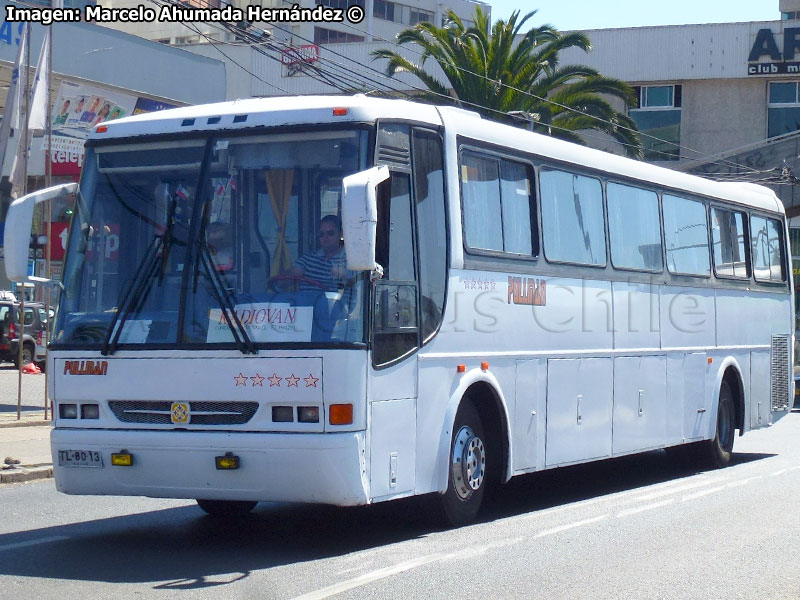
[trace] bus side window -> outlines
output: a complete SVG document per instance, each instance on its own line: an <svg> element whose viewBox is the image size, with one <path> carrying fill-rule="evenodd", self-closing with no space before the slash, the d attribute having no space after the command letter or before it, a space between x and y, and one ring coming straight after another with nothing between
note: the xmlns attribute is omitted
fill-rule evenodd
<svg viewBox="0 0 800 600"><path fill-rule="evenodd" d="M662 270L661 236L658 198L656 192L617 183L608 183L607 189L609 228L612 264L617 268L658 272Z"/></svg>
<svg viewBox="0 0 800 600"><path fill-rule="evenodd" d="M764 282L782 283L786 280L783 272L782 239L781 233L782 229L779 221L762 217L752 216L750 222L753 270L755 279Z"/></svg>
<svg viewBox="0 0 800 600"><path fill-rule="evenodd" d="M712 236L714 264L716 275L726 277L746 278L750 276L747 262L745 236L744 213L714 207L712 211Z"/></svg>
<svg viewBox="0 0 800 600"><path fill-rule="evenodd" d="M447 260L447 238L445 220L445 207L442 144L439 135L429 131L415 130L413 134L414 184L419 264L419 274L422 339L423 343L432 337L439 326L444 311Z"/></svg>
<svg viewBox="0 0 800 600"><path fill-rule="evenodd" d="M415 349L418 344L417 303L417 286L414 267L413 237L410 178L408 174L393 172L390 181L379 188L378 209L378 224L376 260L384 269L384 278L377 282L375 288L375 311L373 349L373 364L377 367L402 357Z"/></svg>
<svg viewBox="0 0 800 600"><path fill-rule="evenodd" d="M540 176L542 223L545 256L550 261L571 263L596 266L604 266L606 262L605 231L603 211L603 198L602 187L598 179L556 170L542 169Z"/></svg>

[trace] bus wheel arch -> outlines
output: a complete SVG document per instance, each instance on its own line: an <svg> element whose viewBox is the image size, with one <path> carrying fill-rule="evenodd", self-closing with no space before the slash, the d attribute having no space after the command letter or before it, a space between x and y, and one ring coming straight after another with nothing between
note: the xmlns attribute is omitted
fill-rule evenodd
<svg viewBox="0 0 800 600"><path fill-rule="evenodd" d="M464 394L462 401L469 399L477 410L483 425L487 439L489 483L493 485L506 482L509 478L510 450L509 424L507 410L505 404L494 387L485 381L480 381L471 385Z"/></svg>
<svg viewBox="0 0 800 600"><path fill-rule="evenodd" d="M712 468L720 468L726 466L730 463L735 436L735 431L738 427L741 435L744 425L744 398L743 385L740 372L734 360L730 359L723 364L717 379L715 402L716 406L713 434L711 438L697 445L700 452L699 457L704 466Z"/></svg>
<svg viewBox="0 0 800 600"><path fill-rule="evenodd" d="M447 448L446 463L442 465L445 478L439 500L444 520L451 525L458 526L471 522L476 516L483 500L485 491L506 480L510 454L508 427L508 418L502 397L491 383L486 381L474 381L452 399L450 411L453 416L443 438Z"/></svg>

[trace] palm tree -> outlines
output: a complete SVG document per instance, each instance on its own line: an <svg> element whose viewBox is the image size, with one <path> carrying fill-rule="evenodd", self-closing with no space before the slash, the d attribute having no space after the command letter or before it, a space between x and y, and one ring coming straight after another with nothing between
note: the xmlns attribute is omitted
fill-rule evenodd
<svg viewBox="0 0 800 600"><path fill-rule="evenodd" d="M419 62L415 63L391 49L376 50L371 54L376 58L388 59L386 72L390 77L401 71L412 73L428 88L422 98L440 103L445 99L478 112L491 119L520 124L520 118L535 131L578 143L586 144L579 132L583 130L599 130L607 133L624 145L629 156L642 158L642 147L635 123L626 115L617 111L602 95L617 97L629 105L635 100L633 88L622 81L604 76L590 67L579 65L559 66L559 51L575 47L588 52L592 48L588 36L579 32L564 35L549 25L531 28L517 41L523 26L538 11L533 11L520 18L517 10L506 21L500 19L490 28L489 16L476 6L474 25L467 27L453 11L449 9L445 26L439 27L429 22L421 22L399 33L397 37L398 44L415 44L421 48ZM447 80L445 84L424 68L428 59L436 60Z"/></svg>

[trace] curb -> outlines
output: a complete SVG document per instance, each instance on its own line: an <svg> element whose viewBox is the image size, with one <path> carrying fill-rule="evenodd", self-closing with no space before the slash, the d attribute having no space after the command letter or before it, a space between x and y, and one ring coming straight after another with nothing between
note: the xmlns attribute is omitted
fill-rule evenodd
<svg viewBox="0 0 800 600"><path fill-rule="evenodd" d="M46 465L37 465L33 466L0 471L0 484L13 483L17 483L49 478L53 477L53 466L48 464Z"/></svg>
<svg viewBox="0 0 800 600"><path fill-rule="evenodd" d="M38 419L40 420L15 420L4 422L0 421L0 429L4 428L8 428L30 426L48 426L53 423L49 420Z"/></svg>

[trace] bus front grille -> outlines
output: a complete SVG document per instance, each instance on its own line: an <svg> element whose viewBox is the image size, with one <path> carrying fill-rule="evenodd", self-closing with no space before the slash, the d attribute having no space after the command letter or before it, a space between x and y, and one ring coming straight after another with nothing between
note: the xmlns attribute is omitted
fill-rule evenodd
<svg viewBox="0 0 800 600"><path fill-rule="evenodd" d="M188 418L179 424L200 425L235 425L244 424L250 421L258 409L258 402L206 401L187 402L189 407ZM128 423L171 425L177 424L173 419L173 403L168 401L123 401L111 400L108 407L121 422Z"/></svg>
<svg viewBox="0 0 800 600"><path fill-rule="evenodd" d="M771 385L771 408L773 412L786 411L789 407L789 337L784 335L772 336L770 375Z"/></svg>

